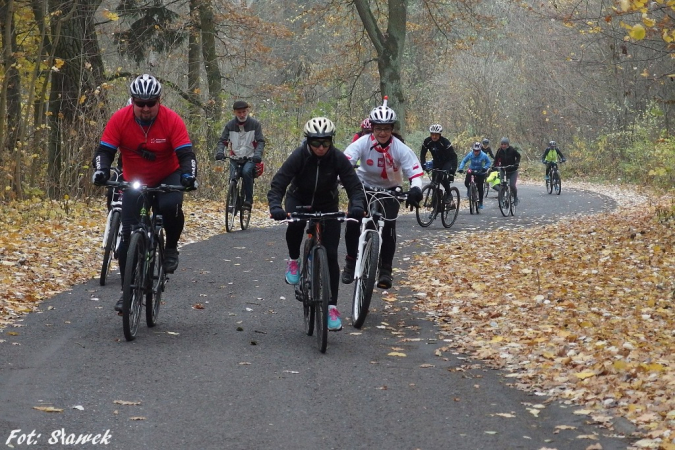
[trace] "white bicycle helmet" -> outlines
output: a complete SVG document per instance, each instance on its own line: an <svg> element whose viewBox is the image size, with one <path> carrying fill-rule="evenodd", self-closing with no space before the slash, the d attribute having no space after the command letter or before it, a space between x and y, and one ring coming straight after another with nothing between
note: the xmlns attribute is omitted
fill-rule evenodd
<svg viewBox="0 0 675 450"><path fill-rule="evenodd" d="M146 100L160 97L162 87L158 80L154 77L148 74L144 74L138 77L130 84L130 91L131 97Z"/></svg>
<svg viewBox="0 0 675 450"><path fill-rule="evenodd" d="M549 144L550 147L556 147L556 142L554 141L550 141Z"/></svg>
<svg viewBox="0 0 675 450"><path fill-rule="evenodd" d="M476 151L476 150L480 151L481 149L481 144L479 142L475 142L472 146L472 151Z"/></svg>
<svg viewBox="0 0 675 450"><path fill-rule="evenodd" d="M305 124L304 129L304 136L310 138L333 137L335 134L335 126L332 121L325 117L316 117L311 119Z"/></svg>
<svg viewBox="0 0 675 450"><path fill-rule="evenodd" d="M371 111L369 116L371 124L396 124L397 119L396 113L392 109L387 106L388 97L385 95L382 105L375 108Z"/></svg>
<svg viewBox="0 0 675 450"><path fill-rule="evenodd" d="M441 134L443 130L442 126L439 124L434 124L430 126L429 131L431 133L437 134Z"/></svg>

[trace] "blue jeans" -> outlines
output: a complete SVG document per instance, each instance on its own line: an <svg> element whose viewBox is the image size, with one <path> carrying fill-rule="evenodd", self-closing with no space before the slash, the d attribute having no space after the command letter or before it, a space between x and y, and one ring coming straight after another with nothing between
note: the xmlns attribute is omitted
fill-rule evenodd
<svg viewBox="0 0 675 450"><path fill-rule="evenodd" d="M243 180L243 188L245 196L245 201L252 203L253 199L253 191L254 179L255 163L249 160L244 163L241 172ZM236 177L237 171L237 166L241 164L230 162L230 180Z"/></svg>

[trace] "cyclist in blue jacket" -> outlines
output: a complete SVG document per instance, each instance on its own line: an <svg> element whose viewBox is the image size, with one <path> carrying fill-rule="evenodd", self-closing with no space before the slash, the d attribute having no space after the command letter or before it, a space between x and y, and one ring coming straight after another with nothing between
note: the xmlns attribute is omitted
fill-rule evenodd
<svg viewBox="0 0 675 450"><path fill-rule="evenodd" d="M471 151L463 158L459 165L458 172L463 174L465 165L469 162L469 168L473 172L474 180L478 188L479 198L478 208L483 210L484 181L487 174L487 171L491 165L491 160L481 149L481 145L479 142L475 142L472 147ZM471 175L467 174L465 178L465 185L467 188L467 199L469 196L469 191L468 191Z"/></svg>

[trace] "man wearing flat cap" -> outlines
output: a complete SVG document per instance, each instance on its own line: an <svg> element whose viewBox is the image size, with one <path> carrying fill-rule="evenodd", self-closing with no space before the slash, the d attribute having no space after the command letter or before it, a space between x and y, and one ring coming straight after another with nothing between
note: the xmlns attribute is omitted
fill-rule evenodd
<svg viewBox="0 0 675 450"><path fill-rule="evenodd" d="M262 171L262 160L264 152L265 140L260 122L249 115L249 104L243 100L238 100L233 103L234 118L226 124L217 145L215 159L224 160L226 156L226 150L231 159L230 170L230 179L236 175L236 164L243 165L242 173L245 198L243 207L250 210L253 199L253 180L257 170L259 175Z"/></svg>

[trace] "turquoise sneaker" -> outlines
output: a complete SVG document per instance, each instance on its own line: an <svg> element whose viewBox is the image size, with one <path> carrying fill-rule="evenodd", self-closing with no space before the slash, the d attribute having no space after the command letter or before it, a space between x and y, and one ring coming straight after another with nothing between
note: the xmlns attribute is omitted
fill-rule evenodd
<svg viewBox="0 0 675 450"><path fill-rule="evenodd" d="M299 282L299 267L298 260L291 260L293 259L287 261L287 269L285 275L285 280L287 284L293 285L297 285Z"/></svg>
<svg viewBox="0 0 675 450"><path fill-rule="evenodd" d="M342 329L342 325L340 317L340 314L337 309L335 305L329 305L328 314L329 312L328 325L328 331L339 331Z"/></svg>

